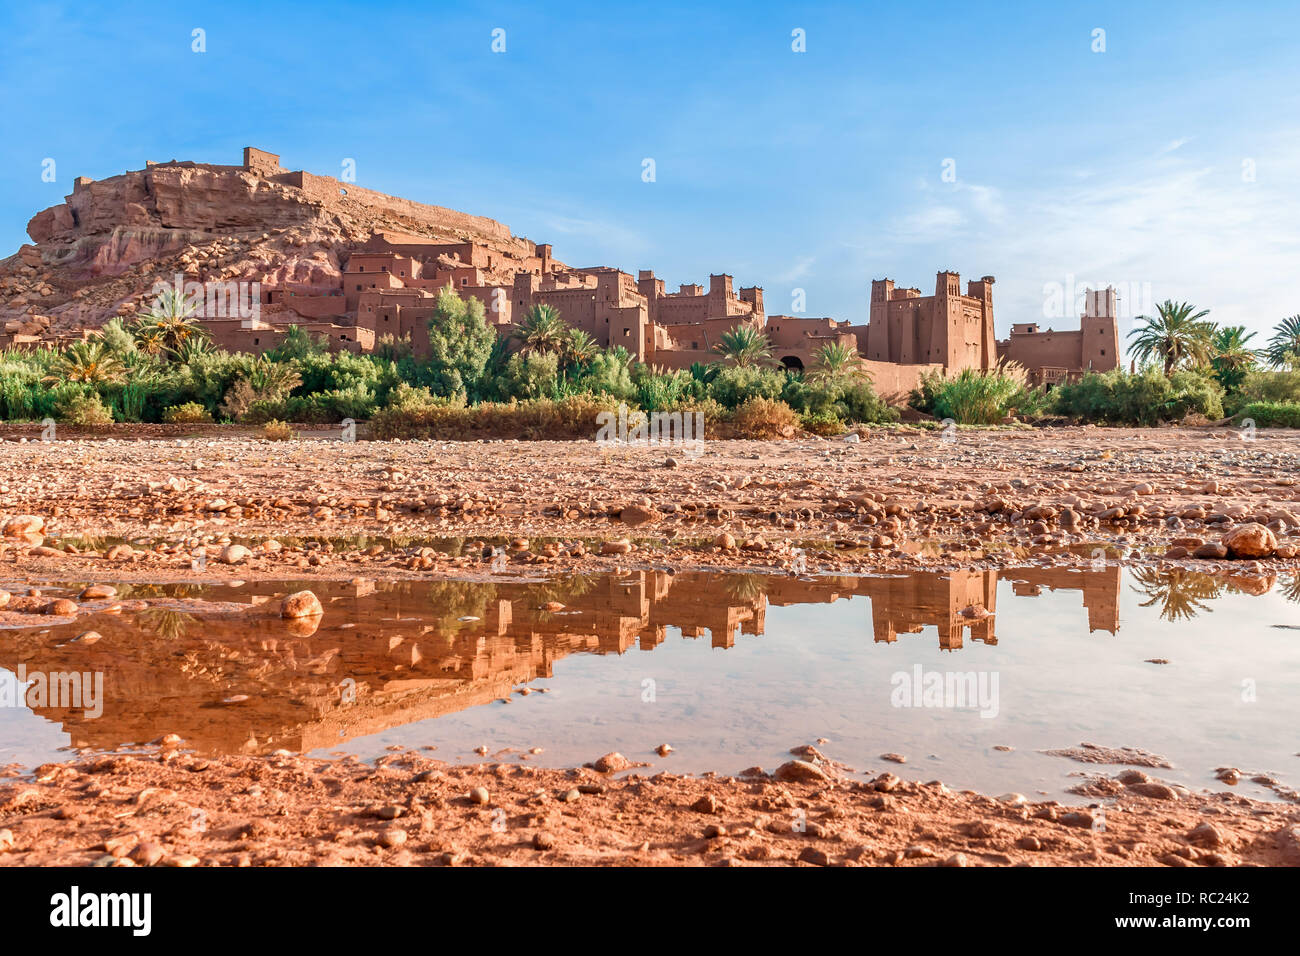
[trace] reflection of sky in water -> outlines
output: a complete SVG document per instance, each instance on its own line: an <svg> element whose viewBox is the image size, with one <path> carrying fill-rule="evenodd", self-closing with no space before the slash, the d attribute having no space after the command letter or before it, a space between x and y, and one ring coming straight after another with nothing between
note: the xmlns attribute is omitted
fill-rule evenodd
<svg viewBox="0 0 1300 956"><path fill-rule="evenodd" d="M1223 764L1276 775L1286 785L1300 784L1300 632L1270 626L1298 622L1297 609L1277 588L1262 597L1229 592L1205 600L1193 618L1168 622L1135 589L1128 573L1119 592L1119 633L1090 629L1080 589L1043 590L1038 596L1016 595L1015 571L997 581L995 644L980 643L967 632L959 650L943 651L935 626L905 634L909 617L881 598L856 597L832 602L766 606L763 636L737 634L731 649L713 648L709 636L685 638L675 626L654 650L607 654L570 653L554 661L554 676L530 684L550 691L472 707L339 743L339 749L374 758L388 746L437 746L442 759L478 761L473 748L545 748L531 763L563 766L586 762L611 749L675 772L737 771L756 764L770 770L788 757L789 747L826 738L822 751L860 771L901 771L905 776L994 792L1061 795L1077 772L1118 772L1119 768L1080 764L1037 751L1088 743L1142 748L1169 757L1176 769L1150 771L1168 780L1219 788L1212 771ZM997 673L998 715L988 720L974 710L892 706L892 675L922 670ZM0 762L36 763L65 757L69 735L55 722L21 707L0 707ZM198 707L222 687L190 682L182 707ZM873 613L899 626L894 643L874 641ZM672 585L672 599L690 599L693 576L680 575ZM155 738L175 728L150 724L147 714L135 722ZM347 641L347 631L322 632L317 638L325 646ZM1110 610L1092 597L1094 623L1106 626ZM908 756L904 768L878 759L886 751ZM716 587L697 596L709 608L720 603ZM1255 702L1242 701L1245 680L1255 681ZM665 741L676 751L662 759L651 751ZM517 620L530 601L516 593ZM1241 791L1268 797L1269 793L1246 783ZM520 623L513 640L524 640L529 626ZM1168 658L1168 666L1145 663L1147 658ZM653 680L654 702L642 700ZM416 604L402 604L404 618Z"/></svg>
<svg viewBox="0 0 1300 956"><path fill-rule="evenodd" d="M1105 770L1036 752L1087 742L1116 747L1137 747L1166 756L1176 767L1151 773L1194 786L1219 786L1212 773L1220 765L1273 773L1290 786L1300 782L1300 633L1269 626L1298 620L1297 608L1276 591L1260 597L1229 593L1206 603L1208 611L1174 624L1162 620L1126 582L1121 594L1119 633L1088 632L1079 591L1045 591L1037 597L1016 597L1008 580L998 582L997 646L969 641L958 651L940 651L934 628L900 636L894 644L873 643L869 599L768 609L764 636L741 636L730 650L712 649L707 638L682 639L676 631L652 653L633 649L621 656L574 655L557 662L548 693L463 711L350 742L341 749L374 757L387 745L437 745L442 759L477 760L473 748L545 748L536 762L562 766L586 762L611 749L676 772L735 771L757 764L769 770L787 758L790 747L828 737L822 752L859 770L900 770L878 756L891 751L908 756L902 774L962 788L1060 795L1072 772ZM891 675L919 664L925 669L998 672L999 714L990 720L970 711L891 706ZM642 702L642 680L656 681L656 702ZM1242 681L1256 681L1256 702L1242 702ZM663 741L677 748L667 760L651 753ZM1144 663L1147 658L1167 658L1169 665ZM1251 785L1241 791L1270 795Z"/></svg>

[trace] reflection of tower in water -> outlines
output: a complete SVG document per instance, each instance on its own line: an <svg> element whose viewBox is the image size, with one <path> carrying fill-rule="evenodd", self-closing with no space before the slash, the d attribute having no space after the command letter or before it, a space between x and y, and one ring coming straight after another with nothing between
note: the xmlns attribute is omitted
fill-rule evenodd
<svg viewBox="0 0 1300 956"><path fill-rule="evenodd" d="M874 641L890 642L934 625L941 649L957 650L969 639L994 645L997 581L1005 576L1019 595L1064 589L1082 590L1091 630L1116 630L1121 568L1099 570L1041 569L923 573L892 577L795 577L783 575L638 572L538 582L312 582L327 611L318 629L299 632L266 611L285 584L258 582L236 589L212 588L203 604L163 600L143 614L99 615L75 625L102 633L98 643L69 642L65 629L46 624L11 631L0 649L0 668L104 673L104 713L91 721L79 710L43 707L37 713L62 725L76 746L111 747L178 732L195 749L226 752L312 749L500 700L530 681L551 676L555 662L573 654L622 654L634 649L654 650L673 628L691 640L708 634L712 648L724 649L765 632L767 607L830 603L853 597L869 597ZM160 614L184 618L176 628L159 629ZM356 690L345 703L338 688L345 679ZM984 607L991 615L970 617L963 610ZM815 631L799 638L818 641Z"/></svg>

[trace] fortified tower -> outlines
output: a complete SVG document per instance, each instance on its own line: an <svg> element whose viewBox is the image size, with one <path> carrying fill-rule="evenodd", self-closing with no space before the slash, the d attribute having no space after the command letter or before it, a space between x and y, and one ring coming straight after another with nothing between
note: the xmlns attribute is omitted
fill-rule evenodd
<svg viewBox="0 0 1300 956"><path fill-rule="evenodd" d="M1120 351L1117 316L1117 296L1114 288L1109 286L1105 289L1085 291L1085 310L1081 318L1081 368L1102 372L1118 367Z"/></svg>

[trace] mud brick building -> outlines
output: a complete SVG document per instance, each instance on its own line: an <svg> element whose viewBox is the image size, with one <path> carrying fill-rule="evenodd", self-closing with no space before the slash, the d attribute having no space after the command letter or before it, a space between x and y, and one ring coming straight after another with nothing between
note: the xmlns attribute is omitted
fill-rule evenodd
<svg viewBox="0 0 1300 956"><path fill-rule="evenodd" d="M83 336L116 314L127 318L148 305L148 291L158 278L184 274L185 280L256 283L255 315L199 314L219 347L257 353L275 347L293 324L341 349L368 353L389 340L408 341L416 357L428 353L428 329L440 290L448 286L483 303L489 324L504 337L534 305L553 306L567 324L586 331L603 347L623 346L636 360L672 370L717 360L716 346L727 331L746 324L769 335L776 360L791 370L810 368L826 344L856 349L881 396L897 402L927 373L992 368L1005 359L1025 365L1032 380L1050 387L1090 369L1107 370L1119 364L1114 291L1091 292L1078 331L1041 330L1036 323L1016 323L1006 341L995 340L992 275L962 285L958 272L938 272L932 296L882 278L871 282L866 325L827 317L766 315L762 287L734 287L730 274L710 274L707 285L681 283L674 292L649 269L632 274L610 266L572 267L554 258L552 246L521 238L495 220L395 197L334 178L283 167L277 154L247 146L240 166L171 160L99 181L79 176L65 202L38 213L27 226L34 242L0 264L0 345L33 345Z"/></svg>

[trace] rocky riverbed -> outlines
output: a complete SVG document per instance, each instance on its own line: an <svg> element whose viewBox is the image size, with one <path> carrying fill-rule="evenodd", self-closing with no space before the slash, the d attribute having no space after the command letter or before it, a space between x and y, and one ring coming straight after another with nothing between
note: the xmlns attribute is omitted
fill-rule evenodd
<svg viewBox="0 0 1300 956"><path fill-rule="evenodd" d="M698 456L673 448L603 446L579 442L349 442L321 439L281 442L205 437L132 441L6 442L0 450L0 493L7 536L2 559L17 576L112 574L117 580L282 576L286 570L338 578L356 574L433 576L592 570L618 565L848 572L1106 560L1191 560L1200 568L1256 571L1291 565L1300 541L1300 434L1260 430L1250 441L1225 428L1136 430L1085 428L959 431L954 439L923 430L880 429L853 434L854 440L710 441Z"/></svg>

